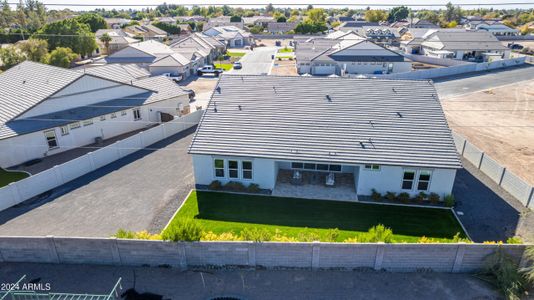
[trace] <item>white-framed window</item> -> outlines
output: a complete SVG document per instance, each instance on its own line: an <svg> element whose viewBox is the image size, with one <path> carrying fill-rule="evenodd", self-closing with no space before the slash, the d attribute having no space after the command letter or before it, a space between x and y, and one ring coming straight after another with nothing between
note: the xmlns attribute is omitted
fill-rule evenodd
<svg viewBox="0 0 534 300"><path fill-rule="evenodd" d="M81 126L80 122L77 122L69 124L69 127L71 130L76 129L81 127Z"/></svg>
<svg viewBox="0 0 534 300"><path fill-rule="evenodd" d="M334 172L341 172L342 168L342 166L337 164L333 164L309 163L295 162L291 162L291 168L294 169L298 169L314 171L316 170L319 171L329 172L327 171Z"/></svg>
<svg viewBox="0 0 534 300"><path fill-rule="evenodd" d="M224 159L214 159L214 165L215 177L225 178L225 166Z"/></svg>
<svg viewBox="0 0 534 300"><path fill-rule="evenodd" d="M242 178L245 179L249 179L251 180L253 175L252 170L252 161L242 161L241 164L242 174Z"/></svg>
<svg viewBox="0 0 534 300"><path fill-rule="evenodd" d="M50 130L44 131L44 135L46 139L49 149L49 150L52 149L58 148L58 145L55 130L51 129L53 130Z"/></svg>
<svg viewBox="0 0 534 300"><path fill-rule="evenodd" d="M132 110L134 118L134 121L141 120L141 112L140 108L136 108Z"/></svg>
<svg viewBox="0 0 534 300"><path fill-rule="evenodd" d="M415 179L416 171L414 170L404 170L402 184L402 189L405 190L412 190Z"/></svg>
<svg viewBox="0 0 534 300"><path fill-rule="evenodd" d="M417 190L422 191L428 191L430 184L431 177L432 173L432 171L426 170L421 170L419 173L418 179Z"/></svg>
<svg viewBox="0 0 534 300"><path fill-rule="evenodd" d="M121 116L126 116L127 115L127 111L121 111Z"/></svg>
<svg viewBox="0 0 534 300"><path fill-rule="evenodd" d="M365 170L376 171L380 171L380 165L372 164L367 164L364 166Z"/></svg>
<svg viewBox="0 0 534 300"><path fill-rule="evenodd" d="M236 179L234 178L239 178L239 169L238 171L239 165L237 160L229 160L228 163L228 177L231 178Z"/></svg>
<svg viewBox="0 0 534 300"><path fill-rule="evenodd" d="M64 125L66 126L62 126L60 127L61 135L64 136L69 134L69 129L68 125Z"/></svg>
<svg viewBox="0 0 534 300"><path fill-rule="evenodd" d="M116 118L117 117L116 113L111 113L110 117L111 115L111 118Z"/></svg>
<svg viewBox="0 0 534 300"><path fill-rule="evenodd" d="M103 116L100 116L100 121L105 121L106 120L106 116L105 115L101 115Z"/></svg>
<svg viewBox="0 0 534 300"><path fill-rule="evenodd" d="M89 126L93 124L93 119L87 119L89 120L84 120L83 122L83 126Z"/></svg>

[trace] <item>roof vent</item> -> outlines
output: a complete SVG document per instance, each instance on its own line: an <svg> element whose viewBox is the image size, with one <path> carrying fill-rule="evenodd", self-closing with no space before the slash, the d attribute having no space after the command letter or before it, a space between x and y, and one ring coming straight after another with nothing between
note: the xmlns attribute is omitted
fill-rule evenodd
<svg viewBox="0 0 534 300"><path fill-rule="evenodd" d="M360 143L361 148L365 149L365 147L364 143L360 141L359 143Z"/></svg>
<svg viewBox="0 0 534 300"><path fill-rule="evenodd" d="M332 100L330 96L330 94L329 96L327 93L326 98L328 102L332 102Z"/></svg>
<svg viewBox="0 0 534 300"><path fill-rule="evenodd" d="M392 87L392 91L395 93L397 93L397 92L394 87L393 89Z"/></svg>
<svg viewBox="0 0 534 300"><path fill-rule="evenodd" d="M221 93L221 89L220 86L217 86L216 91L220 94Z"/></svg>
<svg viewBox="0 0 534 300"><path fill-rule="evenodd" d="M369 124L372 125L370 126L374 128L374 124L372 120L369 120Z"/></svg>
<svg viewBox="0 0 534 300"><path fill-rule="evenodd" d="M242 107L243 106L239 105L238 106L239 111L242 111Z"/></svg>
<svg viewBox="0 0 534 300"><path fill-rule="evenodd" d="M290 152L293 153L298 154L299 152L299 150L297 149L291 149Z"/></svg>
<svg viewBox="0 0 534 300"><path fill-rule="evenodd" d="M277 93L277 91L275 87L276 86L271 87L273 88L274 93Z"/></svg>
<svg viewBox="0 0 534 300"><path fill-rule="evenodd" d="M403 118L403 116L400 112L396 112L396 113L399 118Z"/></svg>
<svg viewBox="0 0 534 300"><path fill-rule="evenodd" d="M214 100L214 107L213 111L216 113L218 112L216 103Z"/></svg>
<svg viewBox="0 0 534 300"><path fill-rule="evenodd" d="M329 153L330 156L336 156L337 154L337 152L331 151Z"/></svg>

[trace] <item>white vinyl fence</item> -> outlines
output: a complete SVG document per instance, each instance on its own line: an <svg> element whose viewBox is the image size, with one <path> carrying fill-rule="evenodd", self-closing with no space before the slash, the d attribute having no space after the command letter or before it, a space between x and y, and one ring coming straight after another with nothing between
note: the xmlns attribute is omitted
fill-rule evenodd
<svg viewBox="0 0 534 300"><path fill-rule="evenodd" d="M4 210L19 203L41 194L75 179L146 147L157 142L194 126L197 125L204 111L200 110L187 115L175 119L171 121L143 131L107 146L86 154L77 158L21 180L10 184L0 189L0 211Z"/></svg>
<svg viewBox="0 0 534 300"><path fill-rule="evenodd" d="M511 172L474 145L472 144L459 134L453 132L453 137L459 153L466 159L474 165L501 187L517 199L524 205L529 208L534 210L534 187L527 182Z"/></svg>
<svg viewBox="0 0 534 300"><path fill-rule="evenodd" d="M456 65L444 68L439 68L423 70L389 74L381 75L372 75L375 77L382 79L393 79L416 80L420 80L437 78L462 74L492 70L526 64L525 63L526 56L496 61L493 62L477 63Z"/></svg>

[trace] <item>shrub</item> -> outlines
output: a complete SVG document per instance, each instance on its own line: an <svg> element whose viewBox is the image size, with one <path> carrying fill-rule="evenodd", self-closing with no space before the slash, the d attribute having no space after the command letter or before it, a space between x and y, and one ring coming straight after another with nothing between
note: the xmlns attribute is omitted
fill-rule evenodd
<svg viewBox="0 0 534 300"><path fill-rule="evenodd" d="M329 229L326 233L324 240L326 242L336 242L339 236L339 230L336 228L332 229Z"/></svg>
<svg viewBox="0 0 534 300"><path fill-rule="evenodd" d="M152 234L145 230L137 232L129 231L120 228L114 236L118 238L126 239L130 239L151 240L161 240L162 238L160 234Z"/></svg>
<svg viewBox="0 0 534 300"><path fill-rule="evenodd" d="M357 243L359 242L359 238L356 236L354 237L348 238L343 241L345 243Z"/></svg>
<svg viewBox="0 0 534 300"><path fill-rule="evenodd" d="M422 236L418 241L418 243L437 243L437 241L435 239L426 237L427 236Z"/></svg>
<svg viewBox="0 0 534 300"><path fill-rule="evenodd" d="M416 201L420 202L420 203L424 201L428 196L426 193L422 192L421 192L415 197Z"/></svg>
<svg viewBox="0 0 534 300"><path fill-rule="evenodd" d="M506 243L509 244L522 244L523 242L521 238L516 236L512 237L511 237L507 239Z"/></svg>
<svg viewBox="0 0 534 300"><path fill-rule="evenodd" d="M275 230L275 235L272 237L271 241L280 242L298 242L298 240L294 237L289 237L281 234L280 230L278 229Z"/></svg>
<svg viewBox="0 0 534 300"><path fill-rule="evenodd" d="M214 233L211 231L207 232L202 232L202 235L201 240L206 241L236 241L240 240L239 236L236 235L232 232L226 232L219 234Z"/></svg>
<svg viewBox="0 0 534 300"><path fill-rule="evenodd" d="M405 203L409 202L410 198L410 195L406 192L401 192L403 193L399 193L398 198L401 201Z"/></svg>
<svg viewBox="0 0 534 300"><path fill-rule="evenodd" d="M307 228L305 231L299 232L297 239L298 240L301 242L309 242L320 241L320 237L317 233L310 231L309 232Z"/></svg>
<svg viewBox="0 0 534 300"><path fill-rule="evenodd" d="M527 286L527 282L518 269L518 265L514 261L509 255L505 253L500 246L496 251L485 259L485 268L484 273L492 278L494 283L505 296L508 299L520 299Z"/></svg>
<svg viewBox="0 0 534 300"><path fill-rule="evenodd" d="M166 228L162 234L163 240L174 241L199 241L202 236L202 229L199 223L193 220L180 220L177 222L171 224L167 229Z"/></svg>
<svg viewBox="0 0 534 300"><path fill-rule="evenodd" d="M439 194L433 192L429 194L428 198L431 203L436 204L439 202L440 198Z"/></svg>
<svg viewBox="0 0 534 300"><path fill-rule="evenodd" d="M234 181L229 181L231 182L226 183L224 187L225 187L226 190L241 192L246 190L246 188L242 183Z"/></svg>
<svg viewBox="0 0 534 300"><path fill-rule="evenodd" d="M383 224L379 224L375 226L374 226L369 229L367 233L363 234L361 238L362 242L369 242L374 243L379 242L390 243L393 241L392 236L393 238L393 233L391 229L387 227L386 228Z"/></svg>
<svg viewBox="0 0 534 300"><path fill-rule="evenodd" d="M258 228L254 227L255 228L245 228L241 231L240 236L241 239L246 241L261 242L266 241L270 241L272 238L273 234L267 230L262 228Z"/></svg>
<svg viewBox="0 0 534 300"><path fill-rule="evenodd" d="M396 193L394 192L387 192L385 196L385 198L389 200L389 201L393 201L396 200Z"/></svg>
<svg viewBox="0 0 534 300"><path fill-rule="evenodd" d="M455 203L455 199L453 195L451 194L449 194L444 197L445 206L449 207L453 207Z"/></svg>
<svg viewBox="0 0 534 300"><path fill-rule="evenodd" d="M222 185L220 181L219 180L215 180L211 182L208 186L209 189L212 190L220 190L222 187Z"/></svg>
<svg viewBox="0 0 534 300"><path fill-rule="evenodd" d="M452 241L452 243L460 243L458 242L470 243L471 241L469 239L461 237L460 234L460 232L458 232L453 236Z"/></svg>
<svg viewBox="0 0 534 300"><path fill-rule="evenodd" d="M534 285L534 246L531 246L527 247L524 253L524 256L527 262L526 266L520 270L527 282L528 282L532 285Z"/></svg>
<svg viewBox="0 0 534 300"><path fill-rule="evenodd" d="M135 232L122 229L119 229L115 235L113 236L117 238L128 239L134 239L135 237Z"/></svg>
<svg viewBox="0 0 534 300"><path fill-rule="evenodd" d="M376 189L372 189L371 198L375 201L380 201L382 197L382 196L378 191L377 193Z"/></svg>
<svg viewBox="0 0 534 300"><path fill-rule="evenodd" d="M260 189L259 185L254 183L250 183L248 187L247 188L247 192L254 193L259 193L261 189Z"/></svg>

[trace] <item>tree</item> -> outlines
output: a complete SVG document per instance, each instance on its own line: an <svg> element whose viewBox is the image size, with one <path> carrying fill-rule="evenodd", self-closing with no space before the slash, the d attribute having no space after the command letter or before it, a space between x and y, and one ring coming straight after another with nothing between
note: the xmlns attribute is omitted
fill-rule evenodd
<svg viewBox="0 0 534 300"><path fill-rule="evenodd" d="M0 48L0 59L1 63L2 63L0 68L3 70L7 70L13 66L18 64L26 59L25 55L16 47L12 45L6 47Z"/></svg>
<svg viewBox="0 0 534 300"><path fill-rule="evenodd" d="M97 14L93 13L86 13L76 17L76 19L79 23L83 23L89 25L91 29L92 32L95 32L100 29L105 29L107 28L107 24L104 18L101 16Z"/></svg>
<svg viewBox="0 0 534 300"><path fill-rule="evenodd" d="M454 21L460 21L460 20L462 16L461 8L459 6L455 6L450 2L449 2L446 4L446 8L444 12L444 17L445 21L449 22Z"/></svg>
<svg viewBox="0 0 534 300"><path fill-rule="evenodd" d="M100 40L104 45L106 50L106 54L110 55L109 50L109 45L112 39L109 35L110 34L106 33L99 38Z"/></svg>
<svg viewBox="0 0 534 300"><path fill-rule="evenodd" d="M33 37L40 38L47 40L50 49L55 49L58 47L64 47L69 48L76 53L83 55L90 55L97 47L94 33L91 32L89 25L83 23L79 23L76 19L67 19L47 24L40 29Z"/></svg>
<svg viewBox="0 0 534 300"><path fill-rule="evenodd" d="M436 24L439 22L439 18L438 14L434 11L430 10L422 10L417 12L417 17L422 20L427 20L435 24Z"/></svg>
<svg viewBox="0 0 534 300"><path fill-rule="evenodd" d="M253 34L258 34L263 32L264 30L264 28L260 25L254 25L254 26L250 28L250 32Z"/></svg>
<svg viewBox="0 0 534 300"><path fill-rule="evenodd" d="M288 21L287 20L285 16L281 16L277 18L276 21L276 22L280 23L284 23Z"/></svg>
<svg viewBox="0 0 534 300"><path fill-rule="evenodd" d="M323 9L318 8L316 9L312 9L308 10L307 15L308 20L312 23L315 24L325 23L326 18L325 13Z"/></svg>
<svg viewBox="0 0 534 300"><path fill-rule="evenodd" d="M398 6L400 7L396 7L392 8L390 12L389 11L388 19L387 19L390 23L402 20L407 18L409 14L409 9L405 6Z"/></svg>
<svg viewBox="0 0 534 300"><path fill-rule="evenodd" d="M274 5L273 7L272 3L270 3L266 6L265 11L266 14L271 14L274 10Z"/></svg>
<svg viewBox="0 0 534 300"><path fill-rule="evenodd" d="M5 0L0 3L1 10L0 8L0 28L9 28L13 21L13 15L9 4L7 0Z"/></svg>
<svg viewBox="0 0 534 300"><path fill-rule="evenodd" d="M155 22L151 24L153 25L160 29L165 31L170 34L175 35L179 35L181 31L181 28L176 25L172 24L169 24L161 22Z"/></svg>
<svg viewBox="0 0 534 300"><path fill-rule="evenodd" d="M367 22L377 22L384 21L387 19L387 15L385 11L381 10L367 10L365 13L365 18Z"/></svg>
<svg viewBox="0 0 534 300"><path fill-rule="evenodd" d="M459 25L458 24L457 22L453 20L454 21L449 22L447 25L448 28L455 28Z"/></svg>
<svg viewBox="0 0 534 300"><path fill-rule="evenodd" d="M66 68L68 68L72 62L76 59L78 55L71 50L70 48L62 47L57 47L56 49L50 52L46 59L46 63L55 66Z"/></svg>
<svg viewBox="0 0 534 300"><path fill-rule="evenodd" d="M240 16L234 15L235 16L231 16L230 21L231 22L241 22L242 20Z"/></svg>
<svg viewBox="0 0 534 300"><path fill-rule="evenodd" d="M46 40L38 39L31 38L31 39L19 42L18 46L19 48L29 60L37 62L44 62L46 57L48 53L48 44Z"/></svg>

